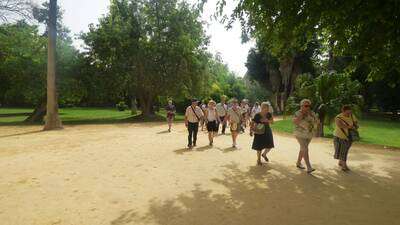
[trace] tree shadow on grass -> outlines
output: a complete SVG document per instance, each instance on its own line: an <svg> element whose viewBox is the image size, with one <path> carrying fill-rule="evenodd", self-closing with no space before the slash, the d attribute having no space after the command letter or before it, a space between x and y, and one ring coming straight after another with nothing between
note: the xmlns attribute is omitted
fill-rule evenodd
<svg viewBox="0 0 400 225"><path fill-rule="evenodd" d="M150 201L147 213L140 214L131 209L121 212L121 216L110 222L114 225L135 224L190 225L264 225L268 224L293 225L319 225L323 224L330 225L344 224L361 225L375 224L386 225L397 224L400 207L400 198L398 191L400 187L398 174L391 173L390 177L383 177L375 176L373 172L358 168L350 173L321 169L315 176L310 176L303 172L277 164L273 164L268 167L251 167L243 170L236 164L229 164L224 167L224 172L222 177L211 179L214 183L221 186L226 191L220 192L204 188L201 184L196 184L193 190L188 193L182 193L172 199L162 200L154 199Z"/></svg>
<svg viewBox="0 0 400 225"><path fill-rule="evenodd" d="M165 118L159 115L156 115L147 117L140 115L135 115L125 118L107 118L81 119L74 117L66 117L62 118L62 123L65 125L86 125L107 124L123 124L142 123L161 122L165 121ZM44 125L44 123L42 122L36 122L36 123L20 121L2 121L4 122L0 122L0 126L27 126Z"/></svg>
<svg viewBox="0 0 400 225"><path fill-rule="evenodd" d="M0 118L3 117L11 117L24 116L28 116L32 113L22 112L24 113L4 113L0 114Z"/></svg>

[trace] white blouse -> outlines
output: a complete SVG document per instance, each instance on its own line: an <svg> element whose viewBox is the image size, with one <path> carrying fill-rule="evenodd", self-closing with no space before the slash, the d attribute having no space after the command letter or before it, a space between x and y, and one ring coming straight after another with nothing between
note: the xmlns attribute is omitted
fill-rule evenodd
<svg viewBox="0 0 400 225"><path fill-rule="evenodd" d="M208 108L206 109L207 111L207 121L216 121L217 119L217 113L216 109L212 109Z"/></svg>

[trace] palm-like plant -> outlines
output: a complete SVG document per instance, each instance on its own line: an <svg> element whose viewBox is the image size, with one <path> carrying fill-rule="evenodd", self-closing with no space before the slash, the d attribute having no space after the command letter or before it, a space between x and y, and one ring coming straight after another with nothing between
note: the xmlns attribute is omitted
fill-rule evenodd
<svg viewBox="0 0 400 225"><path fill-rule="evenodd" d="M363 103L363 98L359 94L361 84L357 81L353 81L347 74L335 73L325 73L315 78L308 74L302 74L297 78L295 86L296 89L292 97L289 97L286 111L291 113L299 109L299 102L305 98L312 100L313 109L318 115L321 122L316 135L319 136L324 136L323 130L324 124L330 124L334 118L340 111L341 105L348 104L352 105L357 114L360 110L360 107Z"/></svg>

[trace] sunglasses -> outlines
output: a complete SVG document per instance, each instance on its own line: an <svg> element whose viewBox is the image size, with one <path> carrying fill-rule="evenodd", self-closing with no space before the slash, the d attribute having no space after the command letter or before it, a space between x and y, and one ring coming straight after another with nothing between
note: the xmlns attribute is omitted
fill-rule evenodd
<svg viewBox="0 0 400 225"><path fill-rule="evenodd" d="M311 107L311 105L302 105L307 108Z"/></svg>

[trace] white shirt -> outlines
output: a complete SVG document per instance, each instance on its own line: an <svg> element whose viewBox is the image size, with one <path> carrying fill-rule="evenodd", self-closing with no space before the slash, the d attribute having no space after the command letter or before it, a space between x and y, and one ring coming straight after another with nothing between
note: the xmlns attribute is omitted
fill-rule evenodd
<svg viewBox="0 0 400 225"><path fill-rule="evenodd" d="M213 109L208 108L206 109L207 113L207 121L217 121L217 112L215 108Z"/></svg>
<svg viewBox="0 0 400 225"><path fill-rule="evenodd" d="M259 106L254 106L252 109L251 114L251 118L255 118L254 117L257 113L261 112L261 107Z"/></svg>
<svg viewBox="0 0 400 225"><path fill-rule="evenodd" d="M199 106L196 106L196 107L192 109L192 106L188 106L186 109L185 116L186 116L188 121L192 123L196 123L200 121L199 120L198 118L200 118L204 116L203 112Z"/></svg>
<svg viewBox="0 0 400 225"><path fill-rule="evenodd" d="M226 104L218 103L216 106L217 113L219 117L226 116L228 108Z"/></svg>

